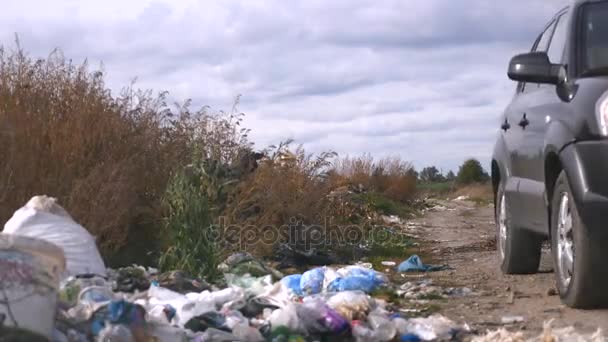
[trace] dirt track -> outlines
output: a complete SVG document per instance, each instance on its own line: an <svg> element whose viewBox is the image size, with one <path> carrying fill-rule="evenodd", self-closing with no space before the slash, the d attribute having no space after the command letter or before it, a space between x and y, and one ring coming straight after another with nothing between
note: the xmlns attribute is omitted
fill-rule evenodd
<svg viewBox="0 0 608 342"><path fill-rule="evenodd" d="M494 241L493 207L489 206L480 207L473 203L464 201L438 201L445 208L428 212L424 217L409 222L409 230L418 233L421 242L420 255L424 256L426 263L450 264L454 270L431 273L427 276L438 285L465 287L472 289L477 295L449 299L437 303L441 308L441 313L457 321L470 324L471 328L483 332L489 329L494 330L502 326L501 318L505 316L523 316L524 322L505 326L510 330L523 330L532 336L543 330L543 322L554 319L554 327L573 326L582 333L591 333L599 328L608 333L608 310L584 311L570 309L561 304L559 296L549 294L554 288L554 277L549 249L544 249L539 274L526 276L504 276L498 268L498 258ZM418 279L403 279L407 281Z"/></svg>

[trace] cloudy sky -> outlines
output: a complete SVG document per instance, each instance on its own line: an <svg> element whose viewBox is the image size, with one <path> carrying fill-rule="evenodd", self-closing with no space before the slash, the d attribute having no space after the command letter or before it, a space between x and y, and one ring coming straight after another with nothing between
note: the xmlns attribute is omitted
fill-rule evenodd
<svg viewBox="0 0 608 342"><path fill-rule="evenodd" d="M92 62L104 61L108 86L118 90L136 76L138 87L169 91L176 99L192 98L197 106L208 105L215 109L230 109L236 95L242 94L240 110L246 114L246 121L258 148L291 137L312 151L333 150L343 154L355 155L368 152L378 156L399 155L420 167L433 164L445 170L456 168L466 157L477 157L487 166L499 123L499 116L513 94L514 86L506 77L506 66L511 55L529 49L534 39L551 16L565 4L566 0L430 0L418 1L396 0L76 0L10 0L3 3L0 13L0 44L13 47L14 34L18 33L23 47L34 57L45 56L55 47L62 49L67 57L79 62L87 56Z"/></svg>

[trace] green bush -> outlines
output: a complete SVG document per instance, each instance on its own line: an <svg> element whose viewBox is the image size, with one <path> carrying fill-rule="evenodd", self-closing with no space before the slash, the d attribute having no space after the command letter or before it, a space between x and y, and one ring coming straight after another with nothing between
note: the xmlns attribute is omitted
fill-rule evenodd
<svg viewBox="0 0 608 342"><path fill-rule="evenodd" d="M466 160L460 168L457 177L457 183L462 184L483 183L489 180L489 176L484 170L479 161L475 159Z"/></svg>
<svg viewBox="0 0 608 342"><path fill-rule="evenodd" d="M165 198L165 203L168 209L165 228L167 236L167 248L161 256L159 262L159 266L162 271L181 270L196 276L203 277L212 280L218 276L217 269L219 262L220 252L215 238L214 214L207 196L201 189L201 182L202 176L200 172L193 172L194 167L188 170L177 173L170 181Z"/></svg>

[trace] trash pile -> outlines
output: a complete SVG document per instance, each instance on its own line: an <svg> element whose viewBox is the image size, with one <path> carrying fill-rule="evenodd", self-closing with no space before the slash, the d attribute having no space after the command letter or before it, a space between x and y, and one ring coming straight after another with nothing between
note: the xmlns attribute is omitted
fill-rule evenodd
<svg viewBox="0 0 608 342"><path fill-rule="evenodd" d="M86 341L91 340L116 341L299 341L336 339L364 341L426 341L440 339L448 340L467 329L439 315L425 318L407 318L398 313L391 312L386 302L373 298L369 293L388 284L385 274L357 265L336 269L325 267L314 268L301 274L288 275L273 283L273 273L261 275L224 273L226 287L222 289L213 285L207 289L198 279L190 279L178 272L167 274L156 274L156 270L134 267L108 272L108 279L97 276L78 276L68 278L61 286L59 312L53 337L54 341ZM241 254L230 258L242 258Z"/></svg>
<svg viewBox="0 0 608 342"><path fill-rule="evenodd" d="M0 340L71 342L98 341L140 342L159 341L284 341L288 342L337 340L350 341L452 341L470 337L470 327L456 323L438 314L422 317L407 316L418 310L399 308L377 295L386 290L396 293L399 297L414 301L434 296L446 297L471 295L472 290L466 289L442 288L427 280L406 283L399 287L391 285L388 276L363 263L341 267L318 266L300 274L285 275L246 253L234 253L217 268L225 275L222 280L212 284L178 270L164 273L152 268L133 266L114 270L106 268L94 244L95 239L50 197L34 197L7 222L0 238ZM399 265L392 261L382 262L382 266L392 267L397 272L428 272L446 269L446 265L426 265L415 255ZM523 337L500 330L478 337L478 341L519 341ZM543 336L575 336L574 330L552 330L548 325Z"/></svg>
<svg viewBox="0 0 608 342"><path fill-rule="evenodd" d="M265 341L351 340L362 341L414 341L444 339L448 340L469 329L438 315L422 318L405 317L384 300L372 298L371 292L390 286L387 276L364 263L340 268L317 267L300 274L285 275L245 253L235 253L218 267L225 277L221 283L211 284L178 271L159 274L157 269L135 266L114 270L105 268L90 234L73 220L52 198L41 196L33 199L10 219L0 237L0 272L3 276L2 289L5 299L0 304L0 333L35 334L40 341ZM12 277L18 286L8 287L8 276Z"/></svg>

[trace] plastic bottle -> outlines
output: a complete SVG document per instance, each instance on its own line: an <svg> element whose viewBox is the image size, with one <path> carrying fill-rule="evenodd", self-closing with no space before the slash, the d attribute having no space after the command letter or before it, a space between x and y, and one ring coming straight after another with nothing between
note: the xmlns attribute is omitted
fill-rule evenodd
<svg viewBox="0 0 608 342"><path fill-rule="evenodd" d="M378 341L388 341L392 340L396 336L397 330L395 324L391 321L385 315L378 311L372 311L368 316L368 322L370 326L373 330Z"/></svg>

